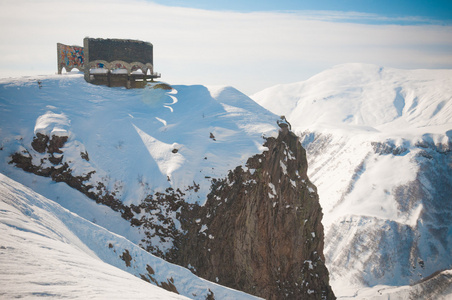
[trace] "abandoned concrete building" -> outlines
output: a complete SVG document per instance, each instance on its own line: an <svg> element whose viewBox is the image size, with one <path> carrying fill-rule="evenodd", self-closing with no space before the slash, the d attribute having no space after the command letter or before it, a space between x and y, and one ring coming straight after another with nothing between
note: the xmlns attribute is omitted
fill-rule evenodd
<svg viewBox="0 0 452 300"><path fill-rule="evenodd" d="M153 45L150 43L136 40L114 39L85 38L83 47L79 46L71 46L57 43L58 65L58 74L62 73L63 68L68 72L75 68L84 73L84 77L87 82L100 85L115 86L124 86L128 88L143 87L149 79L161 78L161 74L153 72Z"/></svg>

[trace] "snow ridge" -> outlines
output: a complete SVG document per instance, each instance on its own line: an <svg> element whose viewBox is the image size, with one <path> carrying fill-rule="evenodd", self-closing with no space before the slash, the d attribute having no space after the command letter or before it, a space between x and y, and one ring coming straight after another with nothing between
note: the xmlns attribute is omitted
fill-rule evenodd
<svg viewBox="0 0 452 300"><path fill-rule="evenodd" d="M266 89L251 96L258 103L275 113L281 115L286 115L295 130L301 131L325 128L346 128L346 131L356 130L382 132L393 132L403 131L425 133L425 126L431 130L436 126L441 127L434 131L448 131L452 122L452 70L401 70L362 64L344 64L325 71L303 82L277 86ZM450 124L446 130L445 124Z"/></svg>

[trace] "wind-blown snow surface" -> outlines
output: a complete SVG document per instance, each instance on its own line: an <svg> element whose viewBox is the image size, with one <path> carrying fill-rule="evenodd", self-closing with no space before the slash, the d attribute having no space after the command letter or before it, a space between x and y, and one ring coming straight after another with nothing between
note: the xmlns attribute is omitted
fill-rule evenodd
<svg viewBox="0 0 452 300"><path fill-rule="evenodd" d="M378 285L397 286L408 285L439 270L452 269L452 70L400 70L360 64L344 64L323 72L303 82L272 87L251 96L254 100L274 113L286 116L293 128L301 137L308 154L308 175L317 187L324 214L325 235L325 253L331 277L331 283L336 296L369 297L355 292L359 289Z"/></svg>
<svg viewBox="0 0 452 300"><path fill-rule="evenodd" d="M189 270L166 262L150 254L124 238L108 231L101 227L89 222L19 183L12 180L0 173L0 283L0 298L32 298L39 297L95 299L189 299L158 287L139 278L139 274L147 274L147 265L155 271L154 279L159 282L173 282L179 293L193 299L205 299L211 290L218 299L258 299L249 295L208 282L193 275ZM128 267L120 257L126 249L133 259Z"/></svg>

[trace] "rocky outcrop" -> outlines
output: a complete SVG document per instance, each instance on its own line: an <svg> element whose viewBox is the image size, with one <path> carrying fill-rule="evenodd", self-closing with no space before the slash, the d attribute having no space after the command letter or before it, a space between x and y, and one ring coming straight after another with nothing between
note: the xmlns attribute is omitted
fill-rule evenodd
<svg viewBox="0 0 452 300"><path fill-rule="evenodd" d="M179 246L177 263L190 267L195 274L223 285L227 286L269 299L334 299L335 297L329 284L329 275L324 263L322 213L315 187L307 178L307 164L305 151L294 134L283 128L277 138L268 138L264 145L268 150L249 159L245 168L239 167L229 173L227 178L214 182L206 204L183 213L182 228L187 232Z"/></svg>
<svg viewBox="0 0 452 300"><path fill-rule="evenodd" d="M205 205L189 204L184 200L186 192L197 192L199 186L195 183L183 191L169 188L165 191L148 195L139 205L125 206L116 196L114 191L109 192L103 182L98 182L95 188L90 180L92 173L81 176L75 176L63 157L65 144L69 138L37 134L31 145L34 151L24 149L12 155L12 163L26 171L51 178L56 181L62 181L84 193L89 197L122 213L123 218L130 221L132 226L140 226L145 234L140 246L152 253L190 269L197 275L220 284L268 299L335 299L329 284L329 275L324 263L322 213L315 186L308 180L306 154L297 137L283 126L277 138L268 138L264 146L269 149L248 159L245 167L236 167L225 179L212 179L211 192ZM84 151L79 153L85 161L89 161L88 153ZM120 257L127 263L130 259L126 252ZM161 244L174 245L163 249ZM141 277L152 281L147 274Z"/></svg>
<svg viewBox="0 0 452 300"><path fill-rule="evenodd" d="M10 163L26 171L40 176L49 177L56 182L64 182L73 188L81 192L98 203L104 204L121 213L122 217L127 220L131 220L133 216L132 208L124 205L120 200L116 199L114 191L108 191L106 187L102 182L98 182L96 187L89 183L89 179L97 171L93 170L80 176L73 175L73 171L64 159L64 152L62 149L68 140L68 136L59 136L53 135L50 137L44 134L38 132L31 143L31 147L37 153L32 153L24 147L19 151L12 155ZM80 155L84 160L89 161L89 157L87 152L80 152Z"/></svg>
<svg viewBox="0 0 452 300"><path fill-rule="evenodd" d="M143 237L139 246L153 254L171 262L175 262L176 250L172 246L173 242L181 239L182 232L176 227L182 206L186 212L195 205L188 204L184 199L185 193L179 189L168 188L164 191L146 195L139 205L126 205L122 202L117 190L108 190L109 182L91 180L96 171L92 168L88 168L83 175L75 175L68 162L73 164L70 159L65 158L64 150L68 150L68 136L46 135L38 132L31 143L31 150L27 145L23 145L20 150L12 155L10 163L23 170L40 176L49 177L56 182L64 182L73 188L81 192L98 203L105 205L116 211L121 213L122 218L129 221L132 226L142 227ZM194 184L185 188L184 192L191 192L195 193L199 191L199 185ZM89 153L84 150L79 153L82 159L89 162Z"/></svg>

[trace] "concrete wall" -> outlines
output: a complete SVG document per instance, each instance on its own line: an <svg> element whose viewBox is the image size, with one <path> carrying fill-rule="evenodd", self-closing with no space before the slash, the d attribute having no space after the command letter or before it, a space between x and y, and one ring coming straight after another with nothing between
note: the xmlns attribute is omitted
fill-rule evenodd
<svg viewBox="0 0 452 300"><path fill-rule="evenodd" d="M127 63L140 62L144 64L148 63L153 64L153 45L148 42L134 40L114 39L103 39L85 38L84 43L85 49L88 49L89 56L87 56L87 61L104 60L108 62L117 61L115 60L123 61Z"/></svg>
<svg viewBox="0 0 452 300"><path fill-rule="evenodd" d="M61 74L63 67L69 73L73 68L77 68L78 70L83 71L84 69L84 48L79 46L71 46L58 43L57 46L57 54L58 74Z"/></svg>
<svg viewBox="0 0 452 300"><path fill-rule="evenodd" d="M128 74L139 69L146 74L148 70L153 74L153 47L152 43L135 40L111 39L104 39L84 38L85 67L84 71L86 80L90 83L90 69L106 69L107 73L117 69L126 69Z"/></svg>

